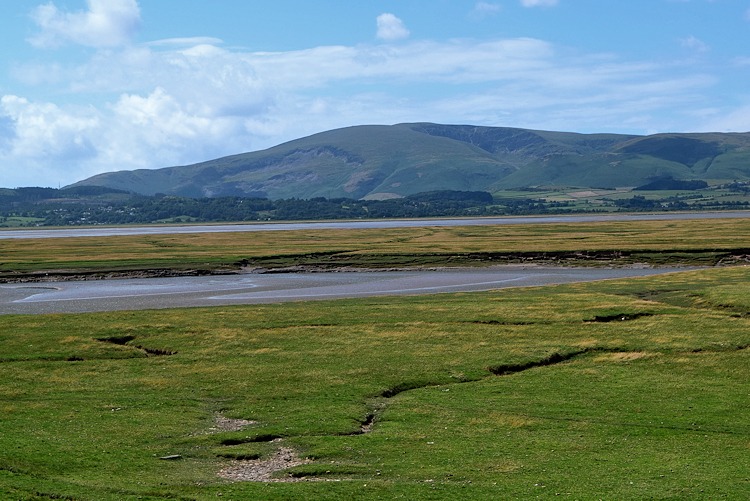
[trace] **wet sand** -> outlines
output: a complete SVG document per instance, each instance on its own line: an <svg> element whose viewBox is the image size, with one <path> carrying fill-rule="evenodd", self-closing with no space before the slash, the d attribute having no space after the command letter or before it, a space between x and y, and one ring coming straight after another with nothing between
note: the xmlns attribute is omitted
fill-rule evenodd
<svg viewBox="0 0 750 501"><path fill-rule="evenodd" d="M480 291L513 287L534 286L653 275L681 270L674 268L573 268L530 266L500 266L489 268L372 272L294 273L280 274L246 274L215 276L44 282L16 284L0 284L0 314L29 314L86 312L270 303L391 295L411 295L466 291Z"/></svg>

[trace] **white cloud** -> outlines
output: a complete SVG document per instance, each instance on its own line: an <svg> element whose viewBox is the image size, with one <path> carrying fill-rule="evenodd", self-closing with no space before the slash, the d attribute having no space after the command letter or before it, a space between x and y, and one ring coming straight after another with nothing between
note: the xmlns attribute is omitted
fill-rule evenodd
<svg viewBox="0 0 750 501"><path fill-rule="evenodd" d="M502 9L501 5L484 1L478 1L475 5L470 14L470 17L476 19L481 19L498 14Z"/></svg>
<svg viewBox="0 0 750 501"><path fill-rule="evenodd" d="M750 131L750 105L745 104L728 113L714 113L712 119L705 122L701 130L708 132Z"/></svg>
<svg viewBox="0 0 750 501"><path fill-rule="evenodd" d="M0 143L0 163L3 167L0 177L3 181L2 186L55 186L91 173L85 169L80 169L81 165L97 156L97 147L95 137L101 126L99 112L90 108L73 108L66 110L50 103L35 103L14 95L4 95L0 100L0 123L7 134ZM97 165L97 170L101 170L101 165Z"/></svg>
<svg viewBox="0 0 750 501"><path fill-rule="evenodd" d="M39 33L30 38L30 42L37 47L55 47L69 42L96 48L121 46L127 43L140 25L140 11L136 0L87 0L88 10L77 12L62 12L51 2L37 7L32 13L32 18L40 29Z"/></svg>
<svg viewBox="0 0 750 501"><path fill-rule="evenodd" d="M521 5L525 7L551 6L555 6L558 4L558 0L521 0Z"/></svg>
<svg viewBox="0 0 750 501"><path fill-rule="evenodd" d="M188 47L198 45L219 45L223 43L221 39L213 37L183 37L179 38L173 38L157 40L149 42L145 45L155 47Z"/></svg>
<svg viewBox="0 0 750 501"><path fill-rule="evenodd" d="M696 37L691 35L691 36L681 39L680 40L680 44L685 48L693 51L699 53L704 53L709 51L709 46L704 42Z"/></svg>
<svg viewBox="0 0 750 501"><path fill-rule="evenodd" d="M24 98L13 95L5 95L0 100L0 114L14 124L14 135L11 152L15 157L41 159L59 156L81 158L90 156L93 152L92 145L88 139L89 134L96 129L99 124L97 113L89 108L79 108L66 111L51 103L33 103Z"/></svg>
<svg viewBox="0 0 750 501"><path fill-rule="evenodd" d="M377 38L384 40L389 41L407 38L411 32L407 29L401 19L390 13L383 13L377 17L376 21L377 27Z"/></svg>
<svg viewBox="0 0 750 501"><path fill-rule="evenodd" d="M107 116L111 126L100 137L100 160L132 166L146 166L158 162L165 166L185 161L189 151L192 158L202 153L211 155L216 149L210 146L225 141L236 149L239 145L233 142L238 133L231 117L218 117L205 115L191 103L182 103L159 87L148 95L124 94L111 106L112 115Z"/></svg>
<svg viewBox="0 0 750 501"><path fill-rule="evenodd" d="M303 89L333 84L337 82L380 79L383 84L405 84L419 82L466 83L491 81L495 79L513 79L545 67L549 62L554 51L548 43L538 40L521 38L482 42L467 40L456 40L448 42L415 42L396 46L386 45L347 47L321 47L307 50L275 54L250 54L243 58L255 71L259 80L289 89Z"/></svg>

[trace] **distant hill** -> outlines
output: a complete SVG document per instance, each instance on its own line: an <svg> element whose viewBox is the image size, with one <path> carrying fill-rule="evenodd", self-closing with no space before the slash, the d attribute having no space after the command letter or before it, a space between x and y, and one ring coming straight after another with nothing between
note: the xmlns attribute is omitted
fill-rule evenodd
<svg viewBox="0 0 750 501"><path fill-rule="evenodd" d="M584 134L499 127L413 123L388 126L358 126L328 131L285 143L266 150L239 154L191 165L149 170L120 171L100 174L76 183L69 187L98 186L150 195L159 193L191 197L248 196L276 199L286 198L343 197L359 199L384 199L438 190L485 191L542 186L601 187L639 186L667 177L677 180L703 180L710 183L750 179L750 133L717 133L661 134L646 136L611 134Z"/></svg>

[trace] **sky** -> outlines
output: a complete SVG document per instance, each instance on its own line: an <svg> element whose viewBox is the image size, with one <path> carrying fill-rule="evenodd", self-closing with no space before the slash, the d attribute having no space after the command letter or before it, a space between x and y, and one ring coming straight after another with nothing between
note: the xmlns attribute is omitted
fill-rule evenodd
<svg viewBox="0 0 750 501"><path fill-rule="evenodd" d="M355 125L429 122L569 131L644 134L664 132L750 132L750 0L51 0L4 0L0 20L0 187L38 186L61 187L102 172L186 165L233 154L259 150L322 131Z"/></svg>

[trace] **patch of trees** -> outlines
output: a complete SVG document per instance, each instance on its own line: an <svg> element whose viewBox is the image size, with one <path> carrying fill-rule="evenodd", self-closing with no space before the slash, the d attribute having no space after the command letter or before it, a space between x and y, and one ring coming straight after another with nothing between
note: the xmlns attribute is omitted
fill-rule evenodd
<svg viewBox="0 0 750 501"><path fill-rule="evenodd" d="M654 210L662 208L662 204L660 201L648 199L641 195L636 195L631 198L615 200L614 203L617 207L633 210Z"/></svg>
<svg viewBox="0 0 750 501"><path fill-rule="evenodd" d="M51 203L54 201L60 201L75 202L80 200L84 200L88 203L94 202L96 198L101 197L114 196L118 195L130 198L132 195L126 191L103 187L93 186L81 186L61 189L42 187L21 187L13 189L4 189L0 190L0 210L8 210L15 207L28 206L32 204L47 203Z"/></svg>
<svg viewBox="0 0 750 501"><path fill-rule="evenodd" d="M462 191L441 190L435 191L425 192L409 195L404 198L421 203L450 203L450 202L475 204L477 205L493 203L493 198L490 193L482 191Z"/></svg>
<svg viewBox="0 0 750 501"><path fill-rule="evenodd" d="M23 187L25 188L7 189L0 191L0 208L5 208L24 203L31 203L58 197L59 190L52 188L30 187Z"/></svg>
<svg viewBox="0 0 750 501"><path fill-rule="evenodd" d="M613 200L614 199L603 199L622 210L629 211L670 211L677 210L681 211L694 210L745 210L750 206L750 202L743 200L715 200L710 197L705 198L699 197L696 199L675 196L658 199L648 199L641 195L636 195L630 198Z"/></svg>
<svg viewBox="0 0 750 501"><path fill-rule="evenodd" d="M726 188L736 192L746 194L750 193L750 183L744 182L733 181L732 183L725 185Z"/></svg>
<svg viewBox="0 0 750 501"><path fill-rule="evenodd" d="M638 187L634 190L648 191L667 190L687 190L685 191L703 189L708 187L708 183L702 180L678 180L670 177L663 177Z"/></svg>

